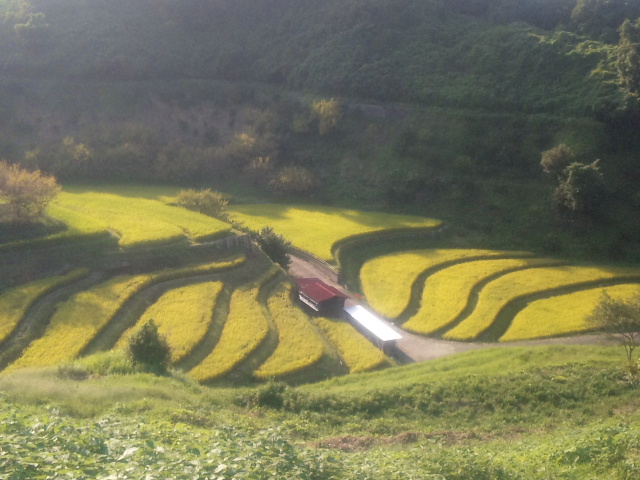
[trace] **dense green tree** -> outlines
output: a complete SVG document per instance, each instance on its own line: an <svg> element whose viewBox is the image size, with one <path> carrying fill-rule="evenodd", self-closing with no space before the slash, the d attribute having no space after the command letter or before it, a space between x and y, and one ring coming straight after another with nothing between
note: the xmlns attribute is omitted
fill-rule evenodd
<svg viewBox="0 0 640 480"><path fill-rule="evenodd" d="M548 174L552 175L557 178L561 176L566 168L575 161L575 154L572 149L565 144L561 144L551 149L547 150L542 153L541 164L543 171Z"/></svg>
<svg viewBox="0 0 640 480"><path fill-rule="evenodd" d="M146 371L158 374L162 374L166 373L171 357L171 351L166 339L159 334L157 324L151 319L132 335L129 340L128 349L133 362L141 367Z"/></svg>
<svg viewBox="0 0 640 480"><path fill-rule="evenodd" d="M634 23L627 19L620 28L620 40L617 49L617 55L616 64L619 80L624 89L632 95L640 95L640 18Z"/></svg>
<svg viewBox="0 0 640 480"><path fill-rule="evenodd" d="M590 164L586 165L578 162L574 162L565 169L555 192L555 197L559 206L573 213L588 214L592 214L596 212L603 200L605 192L605 186L602 174L598 165L599 159Z"/></svg>
<svg viewBox="0 0 640 480"><path fill-rule="evenodd" d="M274 262L286 269L290 263L290 258L288 253L288 249L291 245L291 242L287 240L281 235L274 232L272 228L267 226L261 229L256 238L263 252Z"/></svg>

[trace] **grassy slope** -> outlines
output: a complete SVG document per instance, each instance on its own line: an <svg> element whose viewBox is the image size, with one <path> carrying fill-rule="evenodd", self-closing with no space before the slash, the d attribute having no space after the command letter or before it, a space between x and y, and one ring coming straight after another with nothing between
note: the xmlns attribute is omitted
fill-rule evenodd
<svg viewBox="0 0 640 480"><path fill-rule="evenodd" d="M54 370L22 372L0 378L0 410L3 448L13 444L3 461L14 471L39 461L40 472L54 472L56 468L69 468L71 479L90 472L90 468L100 468L102 474L121 472L127 467L136 473L160 473L186 479L198 461L199 474L218 472L222 478L249 478L259 456L263 473L279 468L279 474L288 478L303 478L303 468L313 479L480 478L538 479L555 478L630 478L637 473L638 431L637 394L621 380L618 367L623 357L621 349L597 347L548 347L537 349L503 349L475 352L428 363L367 374L360 374L276 393L286 402L283 410L237 406L238 399L258 398L258 391L202 388L180 378L164 379L142 375L101 377L78 382L58 378ZM316 449L316 445L339 445L363 450L354 454ZM70 453L50 460L47 452L54 449ZM83 456L73 444L86 450L90 456ZM108 443L108 451L99 446Z"/></svg>

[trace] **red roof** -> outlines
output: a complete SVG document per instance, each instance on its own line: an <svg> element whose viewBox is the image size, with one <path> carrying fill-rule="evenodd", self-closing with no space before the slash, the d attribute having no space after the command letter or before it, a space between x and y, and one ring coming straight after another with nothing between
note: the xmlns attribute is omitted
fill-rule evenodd
<svg viewBox="0 0 640 480"><path fill-rule="evenodd" d="M335 297L344 298L349 298L334 287L328 285L316 278L297 278L296 281L299 286L301 292L314 301L318 303L328 300Z"/></svg>

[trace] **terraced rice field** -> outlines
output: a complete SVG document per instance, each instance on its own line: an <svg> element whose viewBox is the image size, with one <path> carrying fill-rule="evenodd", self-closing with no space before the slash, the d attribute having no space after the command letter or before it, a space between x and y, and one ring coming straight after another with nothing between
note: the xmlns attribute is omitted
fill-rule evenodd
<svg viewBox="0 0 640 480"><path fill-rule="evenodd" d="M137 291L149 281L150 276L146 275L139 276L118 276L92 289L78 293L60 306L52 319L44 335L32 343L17 361L12 364L8 369L54 365L75 358L83 348L112 317L128 297Z"/></svg>
<svg viewBox="0 0 640 480"><path fill-rule="evenodd" d="M422 294L422 302L419 311L402 326L408 330L423 334L429 334L445 328L454 322L464 311L468 304L474 288L491 277L504 274L508 272L550 262L545 259L495 259L463 262L436 272L427 278Z"/></svg>
<svg viewBox="0 0 640 480"><path fill-rule="evenodd" d="M48 210L49 215L66 223L70 228L64 235L89 234L110 231L118 236L120 246L125 247L144 246L174 242L187 238L198 241L220 235L230 231L230 225L213 218L166 203L170 196L160 196L155 188L153 195L142 187L137 195L126 189L121 194L115 189L111 188L109 193L75 187L68 187L60 193Z"/></svg>
<svg viewBox="0 0 640 480"><path fill-rule="evenodd" d="M347 365L350 373L355 373L369 371L379 367L388 361L383 353L366 339L351 325L344 321L326 318L317 318L316 323L329 339L336 347L341 357Z"/></svg>
<svg viewBox="0 0 640 480"><path fill-rule="evenodd" d="M0 343L6 339L13 330L35 300L47 292L59 286L80 278L89 272L85 269L79 269L73 271L66 275L50 277L19 286L8 291L0 295Z"/></svg>
<svg viewBox="0 0 640 480"><path fill-rule="evenodd" d="M50 366L68 363L81 356L90 344L101 345L101 349L89 351L103 351L105 345L112 345L114 350L125 348L131 331L150 319L154 320L172 348L172 361L177 365L190 365L186 370L191 377L202 382L209 382L232 373L240 366L257 379L276 378L307 370L312 373L317 363L330 349L332 357L343 356L351 371L366 371L389 363L386 357L348 325L327 319L319 319L330 343L319 334L321 330L291 298L291 287L281 274L264 257L260 256L249 261L240 256L221 261L155 271L137 275L120 275L107 279L94 278L92 287L78 286L78 291L71 291L39 328L41 333L26 345L2 373L22 368ZM88 275L86 270L77 270L65 276L53 277L10 289L0 296L0 304L4 305L2 326L8 333L20 321L34 301L46 298L49 293L58 300L55 292ZM145 305L145 298L154 298L136 319L124 312L132 305ZM111 328L121 328L120 340L110 342L99 339ZM7 355L13 345L3 345L0 339L0 366L5 367ZM228 291L223 308L217 308L223 289ZM268 285L265 296L259 295L263 285ZM134 321L128 326L120 324L130 318Z"/></svg>
<svg viewBox="0 0 640 480"><path fill-rule="evenodd" d="M265 338L269 329L269 325L263 313L257 298L259 291L257 287L252 289L239 289L234 292L231 298L229 315L216 348L199 364L189 372L190 376L199 381L205 382L228 373L238 364L247 358Z"/></svg>
<svg viewBox="0 0 640 480"><path fill-rule="evenodd" d="M420 334L441 336L445 339L463 341L507 341L549 337L584 332L590 328L584 321L599 301L602 288L611 289L619 299L630 296L635 287L640 288L640 268L563 265L556 259L523 257L523 252L495 252L466 250L419 250L380 257L366 262L361 271L361 280L367 300L372 307L385 316L398 319L406 329Z"/></svg>
<svg viewBox="0 0 640 480"><path fill-rule="evenodd" d="M282 235L296 247L311 253L324 260L330 261L333 259L332 248L337 241L353 236L385 230L416 228L435 228L442 223L438 220L420 217L348 210L336 208L316 206L305 207L274 204L263 204L259 205L244 205L232 206L230 210L236 219L252 229L257 231L266 226L272 227L275 232Z"/></svg>
<svg viewBox="0 0 640 480"><path fill-rule="evenodd" d="M138 322L138 327L153 319L158 327L158 331L171 344L172 362L178 362L190 351L205 334L211 321L216 299L223 286L223 282L207 282L187 286L167 291L152 305L146 310ZM130 336L137 327L133 327L123 335L117 345L118 349L126 347Z"/></svg>
<svg viewBox="0 0 640 480"><path fill-rule="evenodd" d="M515 316L511 325L504 335L500 338L500 342L558 336L583 332L589 330L590 326L585 321L587 317L599 303L603 291L607 292L613 300L622 300L630 298L640 293L640 283L615 285L604 288L589 289L568 294L555 296L531 302Z"/></svg>
<svg viewBox="0 0 640 480"><path fill-rule="evenodd" d="M269 298L268 304L269 312L278 328L278 346L271 356L253 373L257 378L264 379L292 374L312 366L321 359L324 353L324 344L306 314L291 303L291 290L287 288L279 291Z"/></svg>
<svg viewBox="0 0 640 480"><path fill-rule="evenodd" d="M366 262L363 266L360 274L363 292L372 308L385 317L391 319L398 318L408 305L412 294L411 287L419 275L424 272L433 271L469 259L506 255L506 253L492 250L460 249L425 249L394 254L377 257ZM515 251L513 255L525 255Z"/></svg>

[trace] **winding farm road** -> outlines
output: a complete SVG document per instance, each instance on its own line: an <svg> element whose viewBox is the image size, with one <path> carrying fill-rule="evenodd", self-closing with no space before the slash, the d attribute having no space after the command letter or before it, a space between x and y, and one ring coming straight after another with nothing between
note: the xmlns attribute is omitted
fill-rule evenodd
<svg viewBox="0 0 640 480"><path fill-rule="evenodd" d="M551 345L599 345L616 344L615 340L598 334L591 334L536 340L502 343L489 343L475 342L471 343L450 341L431 338L413 334L404 330L390 322L386 323L402 335L402 339L397 341L397 347L409 362L421 362L468 351L486 348ZM361 303L357 296L347 290L341 285L334 281L333 277L323 268L314 262L299 256L290 254L291 260L288 273L293 277L299 278L304 277L318 278L339 290L349 297L345 305L349 306Z"/></svg>

